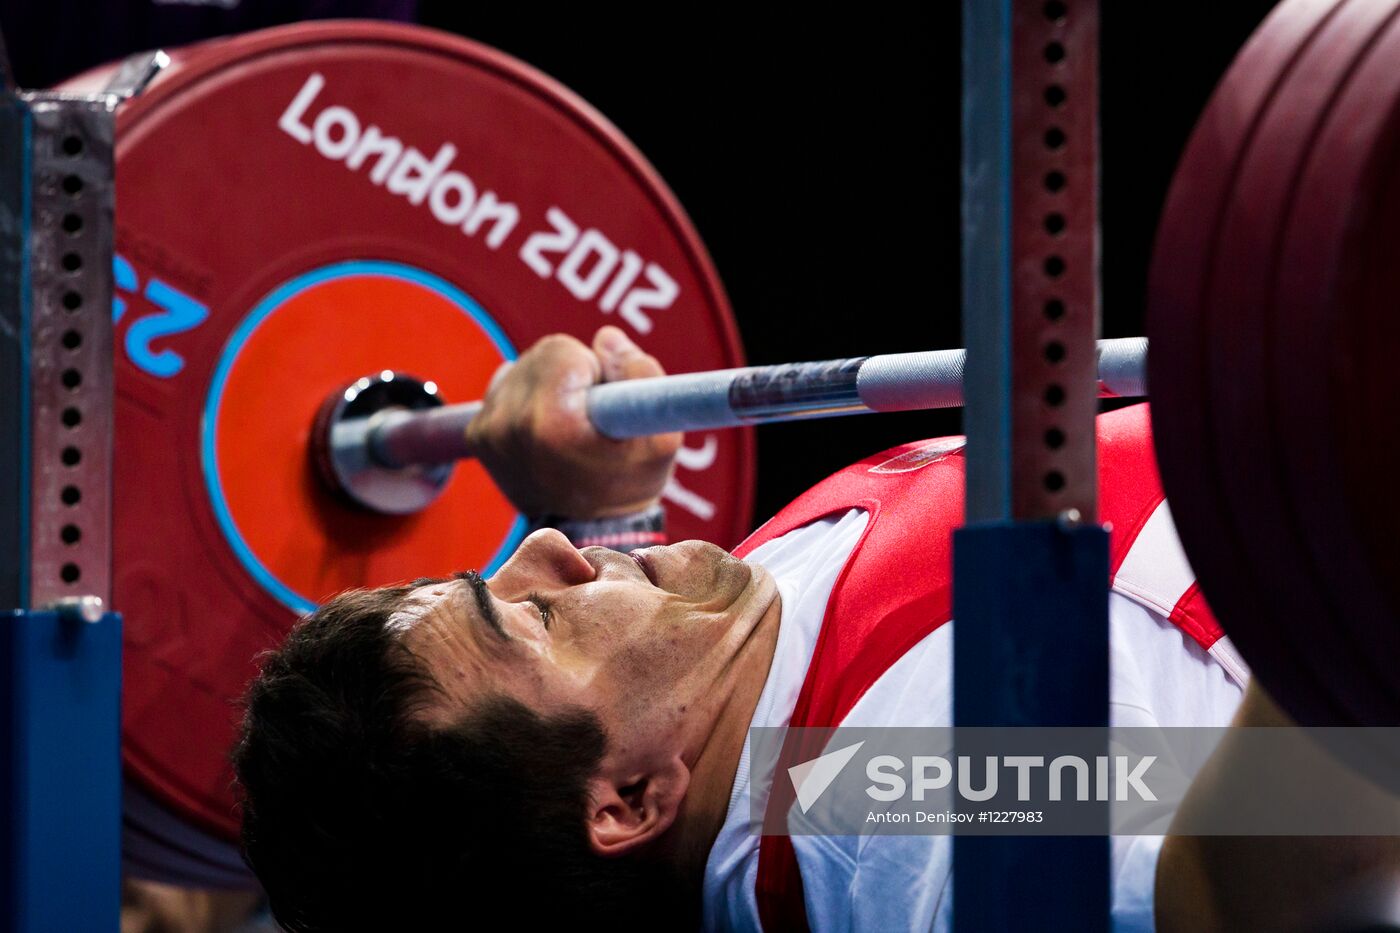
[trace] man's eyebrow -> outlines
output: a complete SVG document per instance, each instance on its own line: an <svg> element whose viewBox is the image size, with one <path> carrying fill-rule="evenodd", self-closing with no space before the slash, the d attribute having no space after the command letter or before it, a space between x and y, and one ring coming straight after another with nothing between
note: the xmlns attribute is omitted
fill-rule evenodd
<svg viewBox="0 0 1400 933"><path fill-rule="evenodd" d="M492 599L486 583L477 571L469 570L453 575L458 579L465 581L471 589L475 602L481 616L489 626L499 637L509 640L511 636L505 631L502 621Z"/></svg>

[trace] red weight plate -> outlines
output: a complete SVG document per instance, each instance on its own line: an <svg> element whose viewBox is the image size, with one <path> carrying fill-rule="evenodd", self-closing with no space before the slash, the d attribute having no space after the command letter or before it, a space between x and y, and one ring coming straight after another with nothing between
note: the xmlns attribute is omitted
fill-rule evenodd
<svg viewBox="0 0 1400 933"><path fill-rule="evenodd" d="M1324 684L1309 670L1294 671L1295 659L1281 640L1255 636L1248 620L1258 609L1260 592L1270 592L1264 572L1248 559L1248 545L1257 532L1238 527L1220 476L1232 462L1229 447L1220 448L1214 435L1202 427L1212 423L1214 402L1208 369L1215 321L1208 313L1213 257L1221 242L1220 229L1231 190L1240 180L1244 158L1259 122L1297 61L1340 8L1339 0L1293 0L1276 10L1242 50L1197 125L1173 181L1158 232L1149 284L1148 332L1150 337L1149 376L1153 399L1152 413L1159 466L1180 535L1204 590L1229 633L1238 638L1252 665L1271 684L1289 677L1290 708L1316 710L1327 721L1340 715Z"/></svg>
<svg viewBox="0 0 1400 933"><path fill-rule="evenodd" d="M1390 26L1394 7L1378 3L1349 3L1328 20L1298 57L1258 120L1220 225L1204 312L1211 325L1207 349L1209 412L1217 450L1229 452L1218 465L1220 484L1235 526L1247 535L1237 562L1252 565L1259 588L1249 615L1231 619L1232 631L1246 653L1262 639L1281 646L1327 681L1327 692L1341 712L1340 722L1358 722L1382 708L1397 708L1400 692L1376 666L1375 644L1358 643L1350 626L1353 615L1342 598L1355 594L1360 581L1344 593L1331 589L1308 544L1322 529L1335 529L1338 511L1322 525L1301 521L1299 502L1288 489L1289 449L1296 444L1329 446L1330 424L1306 423L1276 400L1270 375L1277 343L1295 338L1279 315L1276 272L1287 219L1301 205L1297 179L1330 123L1336 100L1346 92L1379 36ZM1329 484L1322 474L1311 475L1313 499ZM1321 244L1306 262L1321 262L1328 247ZM1296 377L1308 383L1320 374L1315 366ZM1329 310L1319 305L1313 317L1324 319Z"/></svg>
<svg viewBox="0 0 1400 933"><path fill-rule="evenodd" d="M125 105L118 124L117 429L114 603L127 617L123 752L128 768L151 792L191 820L231 837L236 829L226 758L240 695L260 650L275 644L301 610L339 589L490 565L510 550L521 526L477 465L461 464L443 497L422 514L400 518L354 512L321 492L306 460L306 433L322 398L356 377L391 368L436 382L449 402L479 397L494 366L551 331L586 336L609 321L625 327L672 372L743 364L727 301L698 237L654 171L606 121L562 87L507 56L463 40L414 27L338 22L288 27L187 49L145 95ZM691 436L667 500L673 534L732 544L748 530L753 468L751 434L739 431Z"/></svg>

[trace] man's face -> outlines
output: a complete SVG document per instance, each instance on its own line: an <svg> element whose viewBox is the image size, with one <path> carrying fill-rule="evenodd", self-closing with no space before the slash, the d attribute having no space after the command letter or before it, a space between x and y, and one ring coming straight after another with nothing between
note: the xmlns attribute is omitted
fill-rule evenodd
<svg viewBox="0 0 1400 933"><path fill-rule="evenodd" d="M613 743L668 746L684 735L686 721L721 698L713 696L745 640L776 597L776 587L766 572L706 543L690 541L623 554L600 548L576 549L557 531L543 530L530 535L498 573L486 581L471 577L423 586L411 593L409 606L391 621L407 645L428 667L447 694L427 714L450 722L490 692L509 695L544 714L580 705L598 714Z"/></svg>

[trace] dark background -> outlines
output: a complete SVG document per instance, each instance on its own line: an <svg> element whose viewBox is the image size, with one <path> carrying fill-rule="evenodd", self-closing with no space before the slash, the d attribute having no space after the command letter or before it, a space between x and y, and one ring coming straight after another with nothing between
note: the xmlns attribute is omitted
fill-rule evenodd
<svg viewBox="0 0 1400 933"><path fill-rule="evenodd" d="M481 4L445 1L388 0L246 0L235 6L53 0L44 3L2 0L0 16L19 84L37 87L131 51L303 18L339 14L410 18L473 38L516 55L570 86L614 121L654 163L688 209L725 281L751 363L769 363L959 346L959 5L943 0L939 16L900 5L815 3L785 10L760 5ZM1103 335L1141 334L1146 272L1156 220L1178 155L1215 82L1272 3L1262 0L1156 5L1102 0ZM812 483L850 461L902 441L959 431L957 412L932 412L770 426L759 430L758 518L765 518Z"/></svg>

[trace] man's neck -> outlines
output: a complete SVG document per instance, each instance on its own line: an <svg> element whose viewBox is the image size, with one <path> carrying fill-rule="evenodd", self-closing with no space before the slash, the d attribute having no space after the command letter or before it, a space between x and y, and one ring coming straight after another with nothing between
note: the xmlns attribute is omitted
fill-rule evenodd
<svg viewBox="0 0 1400 933"><path fill-rule="evenodd" d="M712 844L725 820L738 765L756 707L769 673L776 647L781 617L781 597L776 596L737 656L734 684L691 770L690 788L659 855L674 864L686 878L700 884Z"/></svg>

